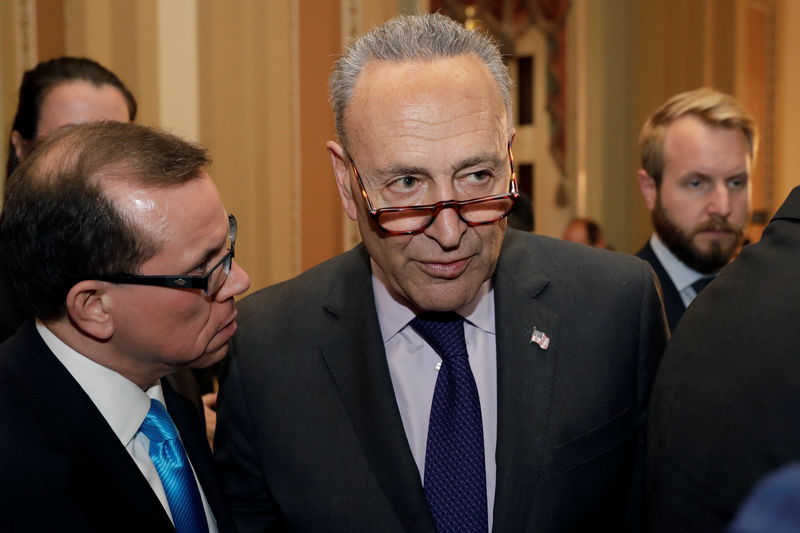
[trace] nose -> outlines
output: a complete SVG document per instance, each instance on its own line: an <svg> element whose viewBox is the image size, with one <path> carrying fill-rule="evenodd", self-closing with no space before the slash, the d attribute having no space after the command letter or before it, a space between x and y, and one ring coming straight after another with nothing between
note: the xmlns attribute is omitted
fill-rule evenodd
<svg viewBox="0 0 800 533"><path fill-rule="evenodd" d="M723 182L716 185L710 193L708 205L708 210L709 214L715 215L726 219L730 214L730 191L726 183Z"/></svg>
<svg viewBox="0 0 800 533"><path fill-rule="evenodd" d="M231 269L225 281L220 289L215 293L215 300L220 302L225 301L246 291L250 286L250 280L249 276L238 264L234 259L231 265Z"/></svg>
<svg viewBox="0 0 800 533"><path fill-rule="evenodd" d="M433 223L423 232L426 236L436 241L442 249L447 250L458 248L462 237L468 226L458 215L455 209L449 208L441 211L436 217Z"/></svg>

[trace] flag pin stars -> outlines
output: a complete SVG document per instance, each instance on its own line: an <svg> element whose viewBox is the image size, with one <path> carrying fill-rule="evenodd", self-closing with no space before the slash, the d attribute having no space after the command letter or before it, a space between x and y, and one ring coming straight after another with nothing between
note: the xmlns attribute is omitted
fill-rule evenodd
<svg viewBox="0 0 800 533"><path fill-rule="evenodd" d="M535 343L543 350L547 350L550 343L550 339L544 332L539 330L534 326L533 331L531 338L530 343Z"/></svg>

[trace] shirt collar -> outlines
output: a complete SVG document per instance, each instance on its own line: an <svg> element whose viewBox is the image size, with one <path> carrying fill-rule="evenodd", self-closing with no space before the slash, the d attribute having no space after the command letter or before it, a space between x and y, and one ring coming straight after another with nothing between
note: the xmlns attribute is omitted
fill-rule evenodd
<svg viewBox="0 0 800 533"><path fill-rule="evenodd" d="M375 274L377 267L372 259L372 283L376 309L379 319L383 343L387 342L407 325L416 315L412 309L394 297L386 285L383 279ZM491 334L495 334L493 286L490 279L483 283L472 301L455 311L474 326Z"/></svg>
<svg viewBox="0 0 800 533"><path fill-rule="evenodd" d="M682 291L699 279L708 276L690 268L672 253L656 233L653 233L650 239L650 244L654 253L659 260L675 286L678 292Z"/></svg>
<svg viewBox="0 0 800 533"><path fill-rule="evenodd" d="M134 438L150 408L150 397L164 402L163 390L158 382L145 392L134 383L118 373L87 358L66 344L37 319L36 328L45 343L55 356L64 366L90 398L125 447Z"/></svg>

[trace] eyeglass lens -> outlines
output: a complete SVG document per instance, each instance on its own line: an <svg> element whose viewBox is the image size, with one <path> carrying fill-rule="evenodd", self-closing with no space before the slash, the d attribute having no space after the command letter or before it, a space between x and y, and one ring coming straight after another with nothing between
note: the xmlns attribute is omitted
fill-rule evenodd
<svg viewBox="0 0 800 533"><path fill-rule="evenodd" d="M513 199L505 197L464 204L454 204L446 206L455 208L465 222L473 224L484 224L493 222L502 218L507 214L513 205ZM428 208L404 211L393 211L383 212L379 210L378 224L387 230L398 232L412 231L426 227L434 216L438 215L439 210L435 205Z"/></svg>
<svg viewBox="0 0 800 533"><path fill-rule="evenodd" d="M227 279L230 272L234 255L237 227L236 218L229 214L229 222L230 226L229 235L229 249L220 261L214 266L209 274L206 293L209 294L214 294L222 287Z"/></svg>

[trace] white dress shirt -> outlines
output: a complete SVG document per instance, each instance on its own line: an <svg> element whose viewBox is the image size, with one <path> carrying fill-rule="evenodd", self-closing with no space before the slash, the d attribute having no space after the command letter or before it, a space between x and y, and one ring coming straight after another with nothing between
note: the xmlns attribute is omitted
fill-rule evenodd
<svg viewBox="0 0 800 533"><path fill-rule="evenodd" d="M425 458L430 411L441 358L408 323L416 316L411 309L394 299L382 280L373 274L372 279L375 303L395 394L407 438L422 480L424 475ZM491 282L487 280L472 303L455 311L465 318L465 338L470 366L474 376L480 401L485 453L489 528L491 532L496 481L496 464L495 455L497 435L497 373L494 300ZM376 272L377 267L373 264L372 272Z"/></svg>
<svg viewBox="0 0 800 533"><path fill-rule="evenodd" d="M164 396L160 383L156 383L145 392L131 381L116 372L93 361L82 355L63 342L40 321L36 320L37 330L47 346L73 377L93 402L130 455L158 498L171 520L172 516L161 480L149 454L149 439L139 429L150 408L150 399L152 398L164 403ZM202 487L194 474L202 500L210 533L216 533L218 529Z"/></svg>
<svg viewBox="0 0 800 533"><path fill-rule="evenodd" d="M650 244L656 256L678 291L685 307L689 305L697 295L692 284L708 275L696 271L690 268L672 253L658 236L655 232L650 239Z"/></svg>

